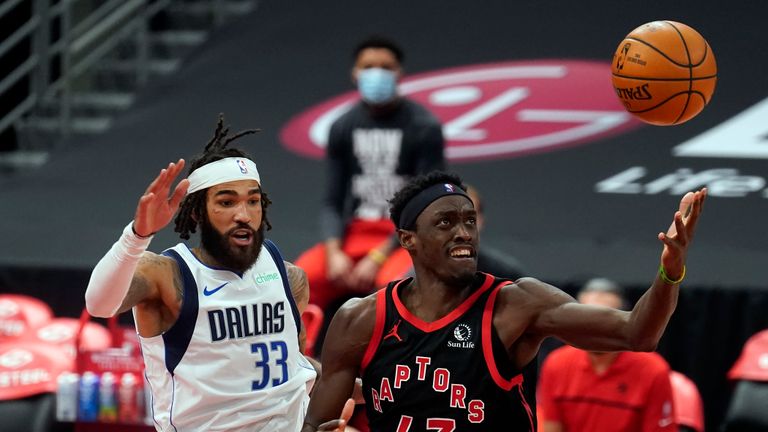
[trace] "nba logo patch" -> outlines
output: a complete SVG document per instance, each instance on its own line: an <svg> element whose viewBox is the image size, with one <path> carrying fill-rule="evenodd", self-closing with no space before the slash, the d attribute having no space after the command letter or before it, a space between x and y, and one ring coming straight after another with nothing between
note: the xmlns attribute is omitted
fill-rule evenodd
<svg viewBox="0 0 768 432"><path fill-rule="evenodd" d="M447 192L454 192L455 190L454 186L451 184L446 183L445 185L444 183L444 187L446 191Z"/></svg>
<svg viewBox="0 0 768 432"><path fill-rule="evenodd" d="M238 159L237 162L238 165L242 174L247 174L248 172L247 166L246 165L244 161L240 159Z"/></svg>

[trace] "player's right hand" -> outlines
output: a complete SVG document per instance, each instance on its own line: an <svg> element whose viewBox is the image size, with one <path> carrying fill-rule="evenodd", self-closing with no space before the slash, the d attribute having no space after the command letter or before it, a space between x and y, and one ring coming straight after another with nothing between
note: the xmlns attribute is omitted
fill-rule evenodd
<svg viewBox="0 0 768 432"><path fill-rule="evenodd" d="M170 163L167 168L163 169L146 190L139 201L133 224L134 232L141 236L149 236L157 232L166 226L174 216L189 187L189 181L185 179L181 180L169 197L170 188L183 168L186 163L182 158L176 163Z"/></svg>

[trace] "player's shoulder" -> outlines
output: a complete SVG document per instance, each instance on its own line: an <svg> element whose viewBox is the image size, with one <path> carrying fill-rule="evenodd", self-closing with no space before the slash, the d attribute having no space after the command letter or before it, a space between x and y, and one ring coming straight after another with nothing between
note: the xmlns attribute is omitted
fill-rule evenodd
<svg viewBox="0 0 768 432"><path fill-rule="evenodd" d="M359 298L353 298L346 301L339 309L336 313L340 320L347 322L351 325L359 325L375 321L377 298L378 293L376 292L365 297Z"/></svg>
<svg viewBox="0 0 768 432"><path fill-rule="evenodd" d="M333 344L335 346L337 342L344 346L346 350L352 350L361 356L373 334L376 320L376 295L373 294L363 298L354 298L345 302L334 315L331 321L326 339L334 341Z"/></svg>
<svg viewBox="0 0 768 432"><path fill-rule="evenodd" d="M146 251L141 254L139 265L139 269L149 273L153 273L171 271L171 272L178 271L178 261L170 256L165 254L158 254L150 251Z"/></svg>
<svg viewBox="0 0 768 432"><path fill-rule="evenodd" d="M507 281L496 279L503 284L500 293L501 297L516 301L523 301L527 303L540 302L548 299L554 294L563 293L559 289L540 280L532 277L523 277L513 281L508 279Z"/></svg>

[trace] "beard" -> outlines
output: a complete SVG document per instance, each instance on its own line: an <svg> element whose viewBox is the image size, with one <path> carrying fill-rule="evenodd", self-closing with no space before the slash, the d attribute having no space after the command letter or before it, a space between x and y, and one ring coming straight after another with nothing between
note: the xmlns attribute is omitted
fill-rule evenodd
<svg viewBox="0 0 768 432"><path fill-rule="evenodd" d="M264 224L261 225L259 229L255 231L247 224L240 224L225 233L220 233L217 229L213 227L208 219L207 215L204 215L200 227L200 234L202 248L222 266L227 269L242 273L249 269L257 260L264 241ZM252 234L253 240L249 246L235 246L230 243L229 239L233 232L240 229L248 229Z"/></svg>

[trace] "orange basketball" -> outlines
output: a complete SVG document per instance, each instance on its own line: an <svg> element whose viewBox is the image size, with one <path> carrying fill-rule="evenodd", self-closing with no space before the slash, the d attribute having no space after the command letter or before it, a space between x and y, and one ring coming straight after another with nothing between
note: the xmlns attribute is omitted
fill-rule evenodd
<svg viewBox="0 0 768 432"><path fill-rule="evenodd" d="M613 56L612 81L617 95L628 111L643 121L655 125L676 125L688 121L702 111L712 98L717 79L717 68L714 55L708 43L696 30L682 23L671 21L654 21L637 27L622 40Z"/></svg>

